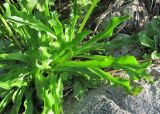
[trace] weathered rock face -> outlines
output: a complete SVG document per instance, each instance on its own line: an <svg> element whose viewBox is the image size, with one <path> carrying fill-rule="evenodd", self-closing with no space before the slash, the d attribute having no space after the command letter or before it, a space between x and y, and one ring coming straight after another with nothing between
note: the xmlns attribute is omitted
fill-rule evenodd
<svg viewBox="0 0 160 114"><path fill-rule="evenodd" d="M153 18L155 16L156 16L160 15L160 11L159 13L160 7L160 1L158 0L105 0L107 1L102 4L100 4L100 6L102 5L102 7L107 5L109 7L104 7L105 11L97 18L97 22L99 26L97 27L100 31L105 29L108 23L108 19L109 20L114 16L119 16L130 15L131 18L127 21L125 23L124 22L120 28L119 26L119 31L120 31L127 34L129 33L130 34L136 33L142 30L146 22L147 22ZM124 31L121 31L122 27L123 28L126 28L122 30Z"/></svg>
<svg viewBox="0 0 160 114"><path fill-rule="evenodd" d="M124 93L122 88L113 88L109 86L102 86L92 90L88 92L88 93L81 102L79 102L69 96L65 101L64 104L64 114L160 114L160 80L158 80L153 84L143 84L144 89L143 90L138 96L133 96L127 95L125 92ZM158 77L160 76L160 72L159 75L157 72L156 76Z"/></svg>

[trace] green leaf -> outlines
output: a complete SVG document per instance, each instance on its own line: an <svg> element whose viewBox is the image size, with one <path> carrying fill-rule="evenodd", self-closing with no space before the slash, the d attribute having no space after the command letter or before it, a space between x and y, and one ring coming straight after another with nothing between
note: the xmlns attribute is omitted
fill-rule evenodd
<svg viewBox="0 0 160 114"><path fill-rule="evenodd" d="M25 93L26 95L25 94L26 98L24 102L24 105L25 109L24 114L33 114L33 101L32 97L33 91L29 89L26 89Z"/></svg>
<svg viewBox="0 0 160 114"><path fill-rule="evenodd" d="M60 114L61 111L62 113L62 108L60 104L61 104L61 100L63 88L61 80L61 77L58 81L58 84L57 82L57 78L55 74L51 72L49 76L45 78L41 73L40 70L37 70L36 75L36 87L37 93L40 99L44 102L44 106L43 109L42 114L46 114L50 113L52 114L57 113L55 114Z"/></svg>
<svg viewBox="0 0 160 114"><path fill-rule="evenodd" d="M81 32L83 29L86 23L90 16L93 11L93 10L96 6L99 1L100 0L93 0L93 3L92 3L90 8L89 9L82 22L80 25L79 30L78 28L78 33L82 33Z"/></svg>
<svg viewBox="0 0 160 114"><path fill-rule="evenodd" d="M0 88L2 88L6 90L9 90L14 87L18 87L27 86L27 83L23 82L19 81L21 80L16 79L12 81L10 81L4 82L0 81Z"/></svg>
<svg viewBox="0 0 160 114"><path fill-rule="evenodd" d="M103 80L107 80L112 82L111 83L120 85L125 88L126 91L130 93L131 92L131 88L130 84L129 79L125 78L114 77L109 73L102 70L98 68L90 68L90 71L96 74L102 78Z"/></svg>
<svg viewBox="0 0 160 114"><path fill-rule="evenodd" d="M81 68L85 67L84 68L90 67L105 68L111 65L113 61L113 60L109 58L105 58L105 59L100 61L96 60L81 61L77 62L79 61L76 61L66 62L57 66L58 68L58 66L63 67L67 67L65 66L70 67L83 67Z"/></svg>
<svg viewBox="0 0 160 114"><path fill-rule="evenodd" d="M47 12L49 11L48 5L54 5L54 1L56 0L38 0L37 9L42 12L44 11Z"/></svg>
<svg viewBox="0 0 160 114"><path fill-rule="evenodd" d="M155 48L154 45L155 47L154 41L148 37L146 32L144 31L141 32L137 35L139 35L139 39L141 44L147 47L149 47L153 49Z"/></svg>
<svg viewBox="0 0 160 114"><path fill-rule="evenodd" d="M28 25L33 28L39 31L43 30L44 31L50 36L56 39L57 39L57 38L52 30L41 22L42 21L37 20L33 15L27 14L27 12L22 11L18 11L14 5L9 4L5 3L4 6L4 7L8 10L6 11L11 12L6 15L7 19L20 25L20 24L23 25Z"/></svg>
<svg viewBox="0 0 160 114"><path fill-rule="evenodd" d="M65 34L66 40L67 38L69 42L73 40L76 36L74 35L76 35L77 27L78 26L77 22L80 16L80 12L77 2L77 0L73 1L70 2L72 3L71 7L72 5L71 9L70 18L65 25Z"/></svg>
<svg viewBox="0 0 160 114"><path fill-rule="evenodd" d="M63 81L62 76L63 76L62 74L58 81L56 91L56 93L60 100L64 97L63 96L63 88L64 90L63 85ZM60 102L61 102L62 101L60 101Z"/></svg>
<svg viewBox="0 0 160 114"><path fill-rule="evenodd" d="M8 36L13 38L14 43L15 41L16 46L18 46L21 50L22 48L19 42L18 41L18 40L13 33L8 24L6 19L4 19L4 18L0 13L0 19L3 23L5 27L5 28L9 34ZM7 13L8 13L8 12L7 11Z"/></svg>
<svg viewBox="0 0 160 114"><path fill-rule="evenodd" d="M3 113L4 110L10 102L12 98L13 92L14 94L14 90L10 90L12 91L9 91L5 97L6 98L2 98L4 99L0 102L0 113Z"/></svg>
<svg viewBox="0 0 160 114"><path fill-rule="evenodd" d="M138 80L142 78L143 78L150 82L151 80L152 82L152 78L146 73L146 68L150 65L150 61L148 64L148 62L141 64L139 64L137 60L136 61L135 57L131 56L125 56L123 57L119 57L116 59L115 60L112 64L111 66L117 69L121 69L125 70L132 80Z"/></svg>
<svg viewBox="0 0 160 114"><path fill-rule="evenodd" d="M0 60L7 60L5 61L12 60L17 60L25 62L28 62L29 60L28 56L24 54L18 52L16 53L12 53L8 54L6 53L0 54Z"/></svg>
<svg viewBox="0 0 160 114"><path fill-rule="evenodd" d="M124 45L125 47L132 44L138 43L138 37L136 36L130 36L126 34L118 34L114 39L110 41L104 42L101 43L100 48L107 50L105 51L110 51L115 49L122 48Z"/></svg>
<svg viewBox="0 0 160 114"><path fill-rule="evenodd" d="M158 51L153 51L155 52L152 52L151 57L153 59L159 59L160 57L160 53L156 52Z"/></svg>
<svg viewBox="0 0 160 114"><path fill-rule="evenodd" d="M136 96L141 92L142 92L143 88L144 87L139 86L137 87L132 88L132 90L131 95Z"/></svg>
<svg viewBox="0 0 160 114"><path fill-rule="evenodd" d="M78 81L73 85L74 87L73 86L74 91L73 95L77 100L81 101L79 100L82 100L82 96L83 96L87 89L86 87L79 82Z"/></svg>
<svg viewBox="0 0 160 114"><path fill-rule="evenodd" d="M137 65L135 66L139 65L139 64L135 57L133 56L126 55L128 56L117 57L114 62L119 63L117 64L128 65Z"/></svg>
<svg viewBox="0 0 160 114"><path fill-rule="evenodd" d="M38 4L38 0L19 0L18 2L20 5L22 10L26 9L24 10L29 12L30 13L31 13L34 7Z"/></svg>
<svg viewBox="0 0 160 114"><path fill-rule="evenodd" d="M37 91L37 95L40 100L43 100L42 96L44 95L43 89L44 91L43 82L43 78L40 72L40 69L36 69L34 70L35 76L35 86Z"/></svg>
<svg viewBox="0 0 160 114"><path fill-rule="evenodd" d="M75 57L78 57L85 58L93 60L97 60L102 61L105 59L113 60L113 57L109 56L99 55L87 55L83 54L85 55L79 55Z"/></svg>
<svg viewBox="0 0 160 114"><path fill-rule="evenodd" d="M113 30L121 23L129 18L129 16L124 16L122 17L114 17L111 19L111 23L110 21L109 24L106 29L102 32L99 33L95 35L88 41L80 48L79 47L77 51L80 53L87 51L90 47L96 43L97 41L102 39L111 37L113 33Z"/></svg>
<svg viewBox="0 0 160 114"><path fill-rule="evenodd" d="M86 31L82 31L82 32L77 34L75 38L70 42L67 44L67 47L72 48L74 51L75 48L73 47L75 47L81 43L83 39L91 33L93 32L89 30L84 30Z"/></svg>
<svg viewBox="0 0 160 114"><path fill-rule="evenodd" d="M6 64L0 64L0 69L4 69L8 67L8 65Z"/></svg>
<svg viewBox="0 0 160 114"><path fill-rule="evenodd" d="M12 99L14 104L11 110L11 113L14 114L18 114L18 112L19 112L22 101L23 96L25 91L25 88L23 87L19 89L13 94Z"/></svg>
<svg viewBox="0 0 160 114"><path fill-rule="evenodd" d="M5 42L0 43L4 46L0 48L0 69L5 70L5 71L0 77L0 97L4 98L0 104L0 109L2 112L10 101L12 95L13 97L13 108L11 109L11 113L20 113L20 106L24 106L24 113L27 114L40 113L38 109L34 106L33 99L35 96L38 101L42 109L41 114L59 114L63 113L62 109L64 88L68 83L74 86L74 94L77 99L80 99L87 89L94 87L102 81L110 82L111 84L123 86L130 94L137 95L142 89L134 86L130 82L141 78L150 79L145 70L148 65L147 63L141 64L132 56L127 56L115 58L110 56L94 55L88 52L92 50L104 49L104 45L108 50L123 46L122 43L131 44L138 39L129 39L129 36L125 37L125 36L120 39L110 41L105 44L105 42L97 42L100 40L111 37L115 28L121 23L126 20L129 16L119 17L114 17L108 24L105 30L93 36L87 41L83 39L93 32L86 30L82 31L93 10L96 6L99 0L93 0L90 8L83 21L79 24L80 20L77 19L81 16L77 0L71 1L71 12L70 19L65 19L61 24L57 13L50 11L54 9L50 4L51 0L19 0L16 2L10 3L10 1L4 4L5 7L4 16L0 15L2 23L0 26L2 29L6 27L8 34L4 30L0 31L1 38L9 39L11 35L14 39L10 40L6 46ZM104 70L108 68L121 69L128 73L127 78L120 78L112 75ZM16 92L10 95L6 92L16 87ZM17 48L18 44L20 48ZM36 95L32 94L36 92ZM17 45L13 44L17 43Z"/></svg>
<svg viewBox="0 0 160 114"><path fill-rule="evenodd" d="M63 50L62 55L56 55L54 59L55 63L60 63L58 64L63 63L66 61L70 60L73 56L73 51L72 50L68 48L69 49Z"/></svg>
<svg viewBox="0 0 160 114"><path fill-rule="evenodd" d="M52 19L51 19L47 22L53 27L56 34L56 35L63 34L63 27L61 23L57 17L57 16L54 12L52 15Z"/></svg>
<svg viewBox="0 0 160 114"><path fill-rule="evenodd" d="M8 90L14 87L18 87L21 88L23 86L27 86L27 83L24 79L25 76L29 74L25 72L22 66L22 68L20 67L14 67L17 69L13 69L9 71L9 72L2 75L0 79L0 88L2 88Z"/></svg>

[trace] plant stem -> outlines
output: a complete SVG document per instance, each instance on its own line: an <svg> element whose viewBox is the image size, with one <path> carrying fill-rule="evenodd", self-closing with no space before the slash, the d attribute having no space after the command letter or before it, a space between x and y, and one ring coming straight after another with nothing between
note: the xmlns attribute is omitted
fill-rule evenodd
<svg viewBox="0 0 160 114"><path fill-rule="evenodd" d="M80 25L79 30L78 28L78 33L82 33L81 32L83 29L85 25L93 10L99 1L100 0L94 0L89 10L85 16L81 24Z"/></svg>
<svg viewBox="0 0 160 114"><path fill-rule="evenodd" d="M0 18L5 26L9 33L13 38L13 39L18 47L21 49L22 48L16 37L14 35L12 31L6 21L2 16L0 13Z"/></svg>

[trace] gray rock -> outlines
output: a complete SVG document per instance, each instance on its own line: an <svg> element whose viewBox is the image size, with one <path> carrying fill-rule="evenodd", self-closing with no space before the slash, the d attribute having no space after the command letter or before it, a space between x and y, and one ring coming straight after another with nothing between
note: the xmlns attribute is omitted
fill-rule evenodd
<svg viewBox="0 0 160 114"><path fill-rule="evenodd" d="M114 0L113 4L109 7L111 8L106 9L106 13L104 12L102 16L101 16L99 20L103 17L103 21L101 21L101 23L98 29L99 30L104 30L104 29L108 23L108 19L109 20L112 18L110 17L119 16L130 15L131 18L126 22L119 27L119 29L121 29L125 27L127 30L127 34L129 31L129 33L141 31L139 30L143 29L144 23L148 22L149 18L149 14L146 9L142 3L137 0ZM111 13L108 13L109 12Z"/></svg>
<svg viewBox="0 0 160 114"><path fill-rule="evenodd" d="M123 23L122 25L118 27L118 32L120 32L130 34L137 33L143 30L145 24L151 20L154 16L159 16L160 14L160 10L159 12L160 6L160 0L106 0L106 2L107 2L111 1L109 6L101 9L105 10L101 15L97 17L96 22L96 30L101 31L105 29L108 24L110 19L115 16L119 16L130 15L131 18ZM103 4L101 4L101 6L106 6Z"/></svg>
<svg viewBox="0 0 160 114"><path fill-rule="evenodd" d="M130 114L130 113L119 106L111 99L105 94L108 94L110 96L106 90L105 86L103 87L102 87L92 90L86 95L83 100L79 102L74 99L73 99L70 97L69 96L64 104L64 114Z"/></svg>
<svg viewBox="0 0 160 114"><path fill-rule="evenodd" d="M158 79L154 84L150 84L144 83L143 86L144 88L142 92L136 96L131 96L126 94L121 87L115 88L111 87L108 85L103 85L95 89L89 91L86 95L82 100L81 102L77 101L70 96L68 96L64 102L64 114L160 114L160 82Z"/></svg>

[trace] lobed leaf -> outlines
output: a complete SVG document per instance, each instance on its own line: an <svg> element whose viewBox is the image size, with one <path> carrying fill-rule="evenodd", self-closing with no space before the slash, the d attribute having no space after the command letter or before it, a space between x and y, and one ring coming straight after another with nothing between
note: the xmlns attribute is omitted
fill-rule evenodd
<svg viewBox="0 0 160 114"><path fill-rule="evenodd" d="M25 94L26 98L24 102L24 105L25 109L24 114L33 114L33 105L32 92L33 94L32 89L30 92L30 89L27 89L25 92L26 96ZM29 91L29 92L28 93L28 91Z"/></svg>
<svg viewBox="0 0 160 114"><path fill-rule="evenodd" d="M155 45L153 40L148 37L146 32L144 31L143 31L138 34L139 36L140 43L143 45L151 48L154 49L154 45Z"/></svg>
<svg viewBox="0 0 160 114"><path fill-rule="evenodd" d="M96 74L101 77L102 77L102 79L110 81L113 83L123 86L126 90L130 92L131 90L130 83L128 79L124 78L113 77L110 73L104 71L98 68L90 68L90 71Z"/></svg>
<svg viewBox="0 0 160 114"><path fill-rule="evenodd" d="M0 103L0 113L4 113L3 112L7 106L10 102L12 98L13 93L14 95L14 90L10 90L11 91L8 91L7 95L6 95L4 99L3 97L3 99Z"/></svg>
<svg viewBox="0 0 160 114"><path fill-rule="evenodd" d="M61 23L55 13L52 14L52 19L51 19L47 22L53 27L56 34L56 35L63 34L63 27Z"/></svg>
<svg viewBox="0 0 160 114"><path fill-rule="evenodd" d="M19 112L22 101L23 96L26 89L23 87L18 89L17 89L13 95L12 98L14 104L11 110L9 111L14 114L18 114Z"/></svg>
<svg viewBox="0 0 160 114"><path fill-rule="evenodd" d="M104 31L99 33L95 35L88 41L80 48L77 49L78 53L86 52L92 45L94 45L97 41L102 39L111 37L113 33L113 30L121 23L129 18L129 16L124 16L122 17L113 17L111 21Z"/></svg>
<svg viewBox="0 0 160 114"><path fill-rule="evenodd" d="M16 60L20 61L27 62L29 61L29 57L26 55L19 52L15 53L6 54L8 53L6 53L0 54L0 60L7 60L5 61L12 60Z"/></svg>
<svg viewBox="0 0 160 114"><path fill-rule="evenodd" d="M83 67L81 68L85 67L84 68L90 67L105 68L111 65L112 61L111 59L106 58L103 60L99 61L95 60L81 61L77 62L79 61L75 62L76 61L66 62L64 63L57 66L65 67L67 66L68 67Z"/></svg>
<svg viewBox="0 0 160 114"><path fill-rule="evenodd" d="M0 82L0 88L2 88L8 90L13 89L11 88L16 87L20 88L24 86L27 86L28 85L26 81L24 79L25 76L29 74L25 72L23 68L19 67L14 67L17 69L13 69L8 72L9 73L3 73L5 74L1 75Z"/></svg>
<svg viewBox="0 0 160 114"><path fill-rule="evenodd" d="M9 4L5 3L4 6L7 10L7 11L6 15L7 19L20 25L28 25L33 28L39 31L43 30L44 31L50 36L56 39L58 38L56 37L54 32L48 27L45 25L40 21L36 19L33 15L27 14L27 12L22 11L18 11L14 5Z"/></svg>
<svg viewBox="0 0 160 114"><path fill-rule="evenodd" d="M82 32L77 34L75 38L70 42L67 44L67 47L74 49L73 50L77 49L75 47L81 43L83 39L91 33L93 32L89 30L84 30L86 31L82 31Z"/></svg>

